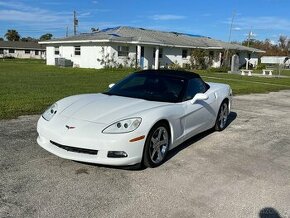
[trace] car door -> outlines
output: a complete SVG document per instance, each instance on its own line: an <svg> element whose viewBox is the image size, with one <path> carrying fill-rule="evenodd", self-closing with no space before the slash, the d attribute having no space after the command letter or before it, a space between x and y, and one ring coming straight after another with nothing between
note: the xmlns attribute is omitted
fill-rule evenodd
<svg viewBox="0 0 290 218"><path fill-rule="evenodd" d="M192 137L192 136L197 134L210 128L214 125L216 116L215 112L213 108L216 103L216 95L208 89L205 83L199 78L194 78L189 80L187 88L185 95L184 107L185 115L184 119L185 121L185 129L184 134L186 138ZM192 102L193 97L198 93L204 93L209 97L205 100L198 100L193 103Z"/></svg>

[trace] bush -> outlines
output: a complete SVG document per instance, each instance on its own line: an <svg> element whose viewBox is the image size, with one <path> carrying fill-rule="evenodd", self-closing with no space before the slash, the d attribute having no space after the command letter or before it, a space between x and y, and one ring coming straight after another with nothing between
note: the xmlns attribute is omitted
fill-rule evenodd
<svg viewBox="0 0 290 218"><path fill-rule="evenodd" d="M194 49L191 54L190 59L191 68L194 69L203 70L207 69L212 65L212 61L214 61L210 58L208 58L208 56L207 52L203 49Z"/></svg>
<svg viewBox="0 0 290 218"><path fill-rule="evenodd" d="M177 61L177 60L173 62L169 65L169 69L172 69L177 70L181 69L181 67Z"/></svg>
<svg viewBox="0 0 290 218"><path fill-rule="evenodd" d="M266 64L261 63L257 65L256 68L257 70L261 70L266 69Z"/></svg>
<svg viewBox="0 0 290 218"><path fill-rule="evenodd" d="M211 72L215 72L226 73L231 70L229 69L231 68L224 66L216 68L209 68L208 71Z"/></svg>
<svg viewBox="0 0 290 218"><path fill-rule="evenodd" d="M11 56L4 56L4 57L0 59L15 59L15 57Z"/></svg>

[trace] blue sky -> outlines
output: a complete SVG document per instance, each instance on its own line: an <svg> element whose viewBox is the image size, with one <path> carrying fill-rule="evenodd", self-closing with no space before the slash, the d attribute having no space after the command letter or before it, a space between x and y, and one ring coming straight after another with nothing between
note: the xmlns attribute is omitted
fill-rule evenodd
<svg viewBox="0 0 290 218"><path fill-rule="evenodd" d="M284 0L200 0L118 0L84 0L80 1L74 0L52 0L48 1L40 0L0 0L0 37L2 37L8 29L17 29L23 38L28 36L37 37L47 32L51 33L56 37L64 37L68 25L70 35L72 32L72 11L76 10L78 14L79 24L78 32L89 32L92 26L101 29L109 27L122 26L130 26L169 31L181 32L202 35L226 41L228 42L231 17L235 13L234 21L232 31L231 41L243 41L251 29L256 39L263 39L268 38L276 42L280 34L290 36L290 0Z"/></svg>

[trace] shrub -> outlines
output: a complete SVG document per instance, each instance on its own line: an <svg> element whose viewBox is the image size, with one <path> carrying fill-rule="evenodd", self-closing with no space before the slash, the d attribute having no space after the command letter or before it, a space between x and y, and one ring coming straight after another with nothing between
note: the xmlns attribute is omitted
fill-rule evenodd
<svg viewBox="0 0 290 218"><path fill-rule="evenodd" d="M229 69L231 68L224 66L216 68L209 68L208 71L211 72L215 72L226 73L231 70Z"/></svg>
<svg viewBox="0 0 290 218"><path fill-rule="evenodd" d="M262 70L266 68L266 64L261 63L257 65L256 68L258 70Z"/></svg>

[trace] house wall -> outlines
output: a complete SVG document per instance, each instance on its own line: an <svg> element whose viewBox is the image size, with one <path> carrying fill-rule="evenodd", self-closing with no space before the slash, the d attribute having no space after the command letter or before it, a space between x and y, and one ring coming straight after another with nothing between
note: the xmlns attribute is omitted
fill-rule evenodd
<svg viewBox="0 0 290 218"><path fill-rule="evenodd" d="M110 53L110 55L112 58L113 56L116 61L117 65L121 65L127 67L131 66L135 66L136 60L136 45L128 45L124 44L121 46L128 46L129 48L129 52L128 57L120 56L118 56L118 50L117 50L119 45L117 44L113 44L110 46L108 46L108 53Z"/></svg>
<svg viewBox="0 0 290 218"><path fill-rule="evenodd" d="M0 54L0 58L7 57L11 57L23 59L44 59L45 57L45 51L39 51L38 55L36 55L35 50L29 49L14 49L14 53L9 53L9 50L11 49L5 48L0 48L1 49L3 49L3 54ZM25 53L25 50L30 50L30 53Z"/></svg>
<svg viewBox="0 0 290 218"><path fill-rule="evenodd" d="M285 61L285 58L289 58L286 56L265 56L261 57L261 63L266 64L286 64L284 65L289 66L290 64L290 59L289 59Z"/></svg>
<svg viewBox="0 0 290 218"><path fill-rule="evenodd" d="M53 46L47 46L46 49L46 64L49 65L55 65L55 61L54 48Z"/></svg>
<svg viewBox="0 0 290 218"><path fill-rule="evenodd" d="M103 68L103 67L98 59L101 59L103 55L102 50L102 46L104 49L104 55L106 55L108 51L108 46L104 45L96 44L89 44L81 45L80 47L81 55L75 55L75 46L79 46L80 45L76 45L70 44L72 45L63 45L47 46L47 64L50 65L55 65L55 58L64 58L72 61L74 67L89 68L93 68L98 69ZM59 46L59 55L55 55L55 48Z"/></svg>
<svg viewBox="0 0 290 218"><path fill-rule="evenodd" d="M55 58L59 58L57 57L68 59L72 61L74 67L89 68L94 68L99 69L104 67L100 60L103 59L114 59L114 63L111 63L111 66L116 67L120 65L124 67L135 66L137 56L136 58L137 45L127 44L122 44L112 43L108 44L100 43L89 43L81 45L81 55L75 55L75 46L80 46L77 44L67 44L63 45L47 46L47 65L55 65ZM185 48L167 47L163 47L163 53L162 58L159 58L159 68L165 68L169 67L172 63L178 63L182 67L186 64L190 64L190 57L192 50L188 49L187 57L182 59L182 50ZM155 46L150 46L144 45L144 56L143 69L154 69L155 62L155 58L153 57L153 53ZM245 64L249 54L251 55L250 63L256 66L258 62L258 55L254 53L242 52L237 52L239 56L240 60L240 66ZM221 60L222 50L213 50L207 52L213 52L212 61L212 67L216 68L221 66ZM128 57L118 56L118 46L129 46ZM59 46L59 55L54 55L55 47Z"/></svg>

